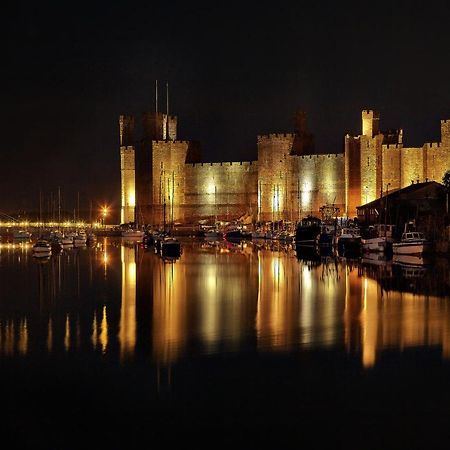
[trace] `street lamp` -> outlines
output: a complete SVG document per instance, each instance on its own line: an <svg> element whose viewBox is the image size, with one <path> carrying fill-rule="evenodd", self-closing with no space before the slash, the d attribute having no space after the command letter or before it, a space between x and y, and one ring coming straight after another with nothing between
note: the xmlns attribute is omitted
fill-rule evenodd
<svg viewBox="0 0 450 450"><path fill-rule="evenodd" d="M109 209L107 205L103 206L101 210L102 210L102 224L105 228L106 226L105 221L109 211L107 210Z"/></svg>

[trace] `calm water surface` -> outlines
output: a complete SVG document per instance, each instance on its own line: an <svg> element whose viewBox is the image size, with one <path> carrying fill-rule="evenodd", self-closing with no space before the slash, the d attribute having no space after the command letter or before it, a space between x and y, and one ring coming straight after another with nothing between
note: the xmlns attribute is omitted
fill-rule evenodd
<svg viewBox="0 0 450 450"><path fill-rule="evenodd" d="M140 244L105 238L92 247L67 250L46 260L34 259L28 246L2 244L0 248L0 345L2 394L9 411L3 427L20 447L42 442L49 448L74 448L94 432L99 444L109 448L119 445L133 446L138 436L169 443L193 440L199 445L220 437L253 449L269 444L285 448L332 438L334 447L407 448L439 447L449 437L450 401L450 273L447 259L435 259L416 266L413 261L385 261L373 258L346 259L295 250L287 246L183 241L183 253L178 260L164 260Z"/></svg>

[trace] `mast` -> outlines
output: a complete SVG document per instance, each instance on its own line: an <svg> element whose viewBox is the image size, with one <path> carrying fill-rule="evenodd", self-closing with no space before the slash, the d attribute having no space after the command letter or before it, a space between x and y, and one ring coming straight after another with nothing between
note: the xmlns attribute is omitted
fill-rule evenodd
<svg viewBox="0 0 450 450"><path fill-rule="evenodd" d="M60 231L61 227L61 199L60 186L58 186L58 231Z"/></svg>
<svg viewBox="0 0 450 450"><path fill-rule="evenodd" d="M171 226L172 232L173 234L174 222L174 171L172 171L172 188L171 195L172 199L171 208Z"/></svg>
<svg viewBox="0 0 450 450"><path fill-rule="evenodd" d="M167 81L166 84L166 140L169 140L170 137L169 132L169 86Z"/></svg>
<svg viewBox="0 0 450 450"><path fill-rule="evenodd" d="M42 228L42 192L40 188L39 193L39 230L41 236Z"/></svg>
<svg viewBox="0 0 450 450"><path fill-rule="evenodd" d="M158 111L158 80L155 80L155 112L157 115Z"/></svg>

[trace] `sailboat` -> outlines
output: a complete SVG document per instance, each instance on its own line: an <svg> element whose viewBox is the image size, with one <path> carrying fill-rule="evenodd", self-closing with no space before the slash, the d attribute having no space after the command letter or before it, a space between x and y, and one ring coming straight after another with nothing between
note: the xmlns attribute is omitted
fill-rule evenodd
<svg viewBox="0 0 450 450"><path fill-rule="evenodd" d="M42 221L42 207L41 192L39 198L39 219L40 233L40 237L37 241L32 248L33 256L38 257L47 257L51 256L52 250L51 245L47 240L42 238L42 231L41 227Z"/></svg>
<svg viewBox="0 0 450 450"><path fill-rule="evenodd" d="M216 186L214 186L214 202L215 220L214 225L212 228L204 230L204 235L206 239L216 239L222 236L222 233L218 230L217 223L217 215L216 194Z"/></svg>

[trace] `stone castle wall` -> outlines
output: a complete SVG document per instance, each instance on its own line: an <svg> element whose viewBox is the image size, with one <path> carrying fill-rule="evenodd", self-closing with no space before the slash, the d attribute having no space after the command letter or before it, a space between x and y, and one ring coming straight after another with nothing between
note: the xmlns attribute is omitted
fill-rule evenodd
<svg viewBox="0 0 450 450"><path fill-rule="evenodd" d="M120 149L121 171L121 223L135 222L135 207L136 203L135 188L135 150L133 146L121 146Z"/></svg>
<svg viewBox="0 0 450 450"><path fill-rule="evenodd" d="M183 216L184 220L189 222L201 219L218 220L230 220L254 215L257 208L257 191L258 165L254 162L225 162L221 163L202 163L185 165Z"/></svg>
<svg viewBox="0 0 450 450"><path fill-rule="evenodd" d="M382 146L382 174L383 184L384 190L389 183L389 190L395 189L399 189L401 186L402 179L401 181L402 153L402 144L389 144Z"/></svg>
<svg viewBox="0 0 450 450"><path fill-rule="evenodd" d="M258 158L256 162L199 163L199 147L194 142L176 140L177 117L158 113L144 114L144 137L136 153L133 143L134 120L132 116L120 116L121 190L122 222L133 221L135 216L140 223L158 224L174 222L191 223L204 219L232 220L246 216L255 221L297 221L309 214L320 216L320 207L326 204L334 204L340 208L340 214L355 217L356 207L376 199L386 191L408 186L411 182L432 180L440 182L446 170L450 169L450 120L441 120L441 143L428 143L419 148L403 147L403 130L380 131L378 113L366 109L362 114L362 135L346 136L344 153L321 154L315 151L313 136L305 130L304 115L299 115L296 133L258 135L257 140Z"/></svg>
<svg viewBox="0 0 450 450"><path fill-rule="evenodd" d="M273 135L258 136L258 185L260 209L260 218L264 221L273 221L284 220L295 222L310 214L320 216L320 207L326 204L334 204L340 208L341 213L344 213L345 201L344 154L304 154L300 156L292 152L295 135L291 134L271 134Z"/></svg>
<svg viewBox="0 0 450 450"><path fill-rule="evenodd" d="M298 194L298 218L310 214L320 217L320 207L326 204L334 204L339 208L340 214L344 214L345 208L345 186L344 171L345 163L343 154L329 154L325 155L314 155L297 157L298 171L298 182L294 192Z"/></svg>
<svg viewBox="0 0 450 450"><path fill-rule="evenodd" d="M188 153L189 145L189 141L152 141L152 166L153 194L151 208L151 213L146 219L146 223L162 224L165 216L167 222L184 220L181 205L184 204L185 182L185 164Z"/></svg>
<svg viewBox="0 0 450 450"><path fill-rule="evenodd" d="M351 217L356 214L356 206L372 201L387 190L403 188L414 182L432 181L441 182L445 172L450 169L450 121L446 120L441 121L441 142L425 144L421 147L403 147L403 130L380 132L378 122L379 116L369 111L362 111L362 135L355 137L346 136L345 145L345 169L347 214ZM358 179L358 173L354 170L359 160L360 168L360 183ZM358 205L358 196L361 201Z"/></svg>
<svg viewBox="0 0 450 450"><path fill-rule="evenodd" d="M296 168L292 156L290 156L294 141L295 134L271 134L257 136L258 158L258 216L261 221L277 221L289 216L293 208L293 199L288 195L292 188Z"/></svg>
<svg viewBox="0 0 450 450"><path fill-rule="evenodd" d="M418 181L422 182L425 178L424 169L424 158L425 154L422 148L406 148L404 146L401 150L401 188L405 187L409 185Z"/></svg>

